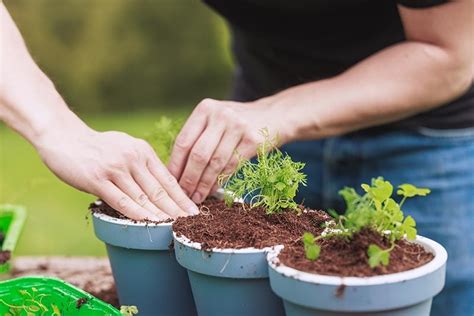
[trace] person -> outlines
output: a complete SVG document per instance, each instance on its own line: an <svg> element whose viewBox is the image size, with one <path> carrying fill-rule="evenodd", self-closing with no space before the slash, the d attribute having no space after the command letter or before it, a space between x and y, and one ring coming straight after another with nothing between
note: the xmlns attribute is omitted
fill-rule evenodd
<svg viewBox="0 0 474 316"><path fill-rule="evenodd" d="M233 39L232 45L237 64L232 101L205 99L196 107L178 136L168 168L173 178L157 160L146 144L123 134L93 132L69 111L51 84L37 68L29 56L13 23L2 6L2 47L9 44L2 57L4 83L0 86L1 118L23 135L36 147L46 164L63 180L80 189L101 196L114 207L128 215L139 217L172 209L178 204L183 212L194 213L194 206L183 194L198 204L216 188L217 175L232 172L236 164L235 151L245 157L253 157L260 139L259 129L267 128L272 135L279 135L280 142L295 160L305 161L308 184L298 195L309 207L342 209L337 192L343 185L354 186L380 174L397 184L407 182L433 189L430 198L407 202L406 208L418 221L419 233L443 243L449 253L446 289L434 300L432 315L472 315L474 311L474 235L471 231L474 221L474 160L473 53L473 0L384 0L319 1L315 0L283 1L232 1L206 0L208 4L228 20ZM146 202L151 196L166 198L167 204ZM136 174L147 165L147 176ZM31 114L33 106L38 107L35 116ZM154 195L151 187L161 188Z"/></svg>
<svg viewBox="0 0 474 316"><path fill-rule="evenodd" d="M278 135L283 148L296 160L305 162L309 184L299 192L299 198L308 207L343 210L342 199L336 194L344 185L355 187L379 175L397 184L410 183L433 190L429 198L409 201L405 208L417 221L418 232L443 244L449 253L446 287L433 301L432 315L474 315L474 145L474 112L473 63L474 13L472 0L384 0L319 1L315 0L283 1L240 1L206 0L207 4L227 20L232 34L232 47L236 65L232 99L223 101L206 99L197 105L177 138L168 167L183 189L198 204L216 189L217 175L231 173L237 162L235 152L248 159L256 154L256 144L262 141L259 130L266 127L272 135Z"/></svg>
<svg viewBox="0 0 474 316"><path fill-rule="evenodd" d="M158 220L198 213L197 207L184 193L173 176L158 158L149 144L144 141L119 132L97 132L86 125L69 109L51 82L35 63L29 54L20 34L2 2L0 5L1 45L0 119L24 137L35 147L45 164L62 180L80 190L99 196L110 205L130 218Z"/></svg>

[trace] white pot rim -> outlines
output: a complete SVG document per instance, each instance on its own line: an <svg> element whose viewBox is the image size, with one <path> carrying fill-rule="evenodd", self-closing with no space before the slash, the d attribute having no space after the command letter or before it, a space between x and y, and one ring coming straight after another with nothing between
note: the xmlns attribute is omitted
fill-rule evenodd
<svg viewBox="0 0 474 316"><path fill-rule="evenodd" d="M293 278L304 282L338 286L369 286L402 282L406 280L415 279L433 272L439 269L446 263L447 257L447 253L443 246L432 240L418 235L414 242L423 246L426 250L431 252L434 256L433 260L422 266L409 270L397 273L367 277L342 277L316 274L305 272L286 266L279 261L278 256L281 249L276 249L268 254L267 260L271 268L277 272L287 277Z"/></svg>
<svg viewBox="0 0 474 316"><path fill-rule="evenodd" d="M141 221L137 221L129 219L125 219L117 218L101 213L97 212L93 212L92 215L98 219L107 222L114 224L126 226L148 227L166 227L171 226L174 222L158 223Z"/></svg>
<svg viewBox="0 0 474 316"><path fill-rule="evenodd" d="M216 253L223 253L230 254L228 253L237 254L243 254L262 253L266 253L277 250L282 248L282 246L269 246L271 247L257 248L251 247L235 249L233 248L212 248L209 252ZM190 239L183 235L179 237L177 235L173 230L173 236L178 242L183 244L188 247L198 250L202 250L201 243L191 241Z"/></svg>
<svg viewBox="0 0 474 316"><path fill-rule="evenodd" d="M129 219L124 219L116 218L102 213L96 212L92 212L93 216L101 220L111 223L119 225L132 226L144 227L165 226L171 226L174 221L163 223L156 223L150 222L140 221ZM212 195L219 199L224 199L224 191L221 187Z"/></svg>

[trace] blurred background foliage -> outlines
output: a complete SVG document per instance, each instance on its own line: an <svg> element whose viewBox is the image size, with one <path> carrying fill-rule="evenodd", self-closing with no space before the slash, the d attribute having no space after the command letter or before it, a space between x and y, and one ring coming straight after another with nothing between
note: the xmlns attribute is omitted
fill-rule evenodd
<svg viewBox="0 0 474 316"><path fill-rule="evenodd" d="M80 113L94 113L108 111L127 111L140 108L168 109L178 107L192 107L204 97L226 98L230 81L231 63L227 48L227 32L223 21L199 0L176 1L169 0L5 0L5 4L19 27L35 60L54 82L70 106Z"/></svg>
<svg viewBox="0 0 474 316"><path fill-rule="evenodd" d="M157 125L164 114L182 123L200 99L207 97L224 98L228 95L232 66L228 45L228 35L224 22L200 1L194 0L3 0L6 6L19 28L33 57L52 80L71 108L92 127L98 130L120 130L137 137L156 137ZM95 198L61 182L45 167L32 147L17 134L0 124L0 203L24 204L29 211L24 231L15 255L105 255L104 246L93 234L91 221L84 219L88 213L87 207Z"/></svg>

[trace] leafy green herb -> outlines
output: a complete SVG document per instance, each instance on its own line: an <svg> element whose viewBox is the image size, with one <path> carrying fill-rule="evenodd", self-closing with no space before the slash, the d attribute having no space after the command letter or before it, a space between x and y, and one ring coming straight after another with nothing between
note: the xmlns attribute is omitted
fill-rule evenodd
<svg viewBox="0 0 474 316"><path fill-rule="evenodd" d="M183 125L183 120L177 119L178 120L173 120L165 116L163 116L155 123L154 128L151 132L146 135L146 140L148 141L164 164L168 163L175 140L180 130Z"/></svg>
<svg viewBox="0 0 474 316"><path fill-rule="evenodd" d="M308 232L305 232L303 236L303 240L305 253L307 259L314 261L315 260L319 257L320 253L320 247L316 242L314 235Z"/></svg>
<svg viewBox="0 0 474 316"><path fill-rule="evenodd" d="M368 249L367 254L369 258L369 265L373 268L380 265L388 265L389 261L390 253L393 249L396 241L406 237L407 240L415 240L417 232L415 220L410 216L405 217L401 208L407 198L418 196L425 196L431 192L426 188L418 188L410 184L403 184L398 187L397 194L403 197L401 202L397 203L392 197L394 189L390 181L386 181L381 177L372 180L371 184L362 184L361 187L366 193L363 195L358 194L355 189L347 187L338 192L346 202L346 210L344 215L339 215L335 218L335 222L327 228L332 232L316 237L315 241L321 238L328 238L339 235L343 235L350 238L353 234L364 228L368 228L378 232L389 239L391 246L386 249L381 249L378 245L371 244Z"/></svg>
<svg viewBox="0 0 474 316"><path fill-rule="evenodd" d="M301 172L305 164L300 162L294 162L289 155L282 153L276 146L276 139L271 140L267 130L261 130L265 140L258 147L256 163L246 159L240 159L239 165L235 173L232 176L224 175L219 176L219 182L224 188L227 193L225 199L228 204L231 204L236 197L244 200L251 195L250 205L253 207L265 206L267 214L277 213L287 209L297 210L299 208L294 200L296 195L299 185L306 185L306 175Z"/></svg>
<svg viewBox="0 0 474 316"><path fill-rule="evenodd" d="M373 268L378 266L381 264L385 266L389 265L389 254L388 249L384 250L374 244L369 245L367 252L369 257L369 258L368 262L370 267Z"/></svg>

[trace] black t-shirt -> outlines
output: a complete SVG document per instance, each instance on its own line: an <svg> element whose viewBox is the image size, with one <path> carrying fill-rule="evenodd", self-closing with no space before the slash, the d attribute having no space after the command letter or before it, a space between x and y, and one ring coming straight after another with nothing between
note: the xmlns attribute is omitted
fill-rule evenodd
<svg viewBox="0 0 474 316"><path fill-rule="evenodd" d="M446 0L254 0L204 0L228 21L232 35L232 47L237 66L235 76L233 99L240 101L249 101L270 95L292 86L335 76L362 60L386 47L405 40L403 28L396 4L419 8L443 4ZM391 125L399 127L462 128L474 126L474 85L464 95L450 103Z"/></svg>

